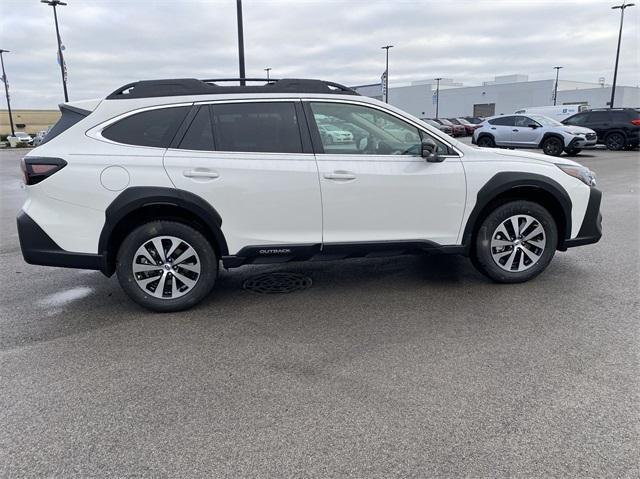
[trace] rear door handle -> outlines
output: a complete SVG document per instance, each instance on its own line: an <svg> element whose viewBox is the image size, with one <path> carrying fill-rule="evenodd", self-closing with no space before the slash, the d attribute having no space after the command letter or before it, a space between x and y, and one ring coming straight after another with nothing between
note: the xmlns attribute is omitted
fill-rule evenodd
<svg viewBox="0 0 640 479"><path fill-rule="evenodd" d="M335 171L331 173L327 173L323 175L325 179L334 180L352 180L356 179L356 175L350 172L344 171Z"/></svg>
<svg viewBox="0 0 640 479"><path fill-rule="evenodd" d="M189 169L183 171L183 176L190 178L208 178L212 179L217 178L220 176L217 172L211 170L205 169Z"/></svg>

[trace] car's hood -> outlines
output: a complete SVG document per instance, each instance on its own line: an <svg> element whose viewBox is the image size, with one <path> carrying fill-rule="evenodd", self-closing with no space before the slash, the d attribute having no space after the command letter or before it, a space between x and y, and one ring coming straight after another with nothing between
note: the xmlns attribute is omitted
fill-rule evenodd
<svg viewBox="0 0 640 479"><path fill-rule="evenodd" d="M566 125L562 128L573 133L583 133L581 134L595 133L594 130L587 128L578 126Z"/></svg>
<svg viewBox="0 0 640 479"><path fill-rule="evenodd" d="M541 161L546 163L581 166L578 163L565 156L558 157L526 151L514 150L479 148L482 150L493 155L497 155L501 157L507 157L504 159L526 160Z"/></svg>

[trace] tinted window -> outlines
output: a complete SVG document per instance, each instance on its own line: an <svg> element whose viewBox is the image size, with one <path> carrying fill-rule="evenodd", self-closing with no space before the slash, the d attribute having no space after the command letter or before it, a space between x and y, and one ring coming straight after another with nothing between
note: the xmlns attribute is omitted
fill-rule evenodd
<svg viewBox="0 0 640 479"><path fill-rule="evenodd" d="M581 113L583 114L578 114L566 119L563 123L570 125L574 125L578 126L583 125L587 122L587 114L585 113Z"/></svg>
<svg viewBox="0 0 640 479"><path fill-rule="evenodd" d="M116 142L133 145L156 147L160 147L164 148L168 147L179 126L184 119L190 107L175 107L150 110L132 115L123 119L108 127L102 131L102 136Z"/></svg>
<svg viewBox="0 0 640 479"><path fill-rule="evenodd" d="M605 123L610 121L609 114L609 112L603 111L599 111L597 112L593 112L589 113L589 117L588 122L591 123Z"/></svg>
<svg viewBox="0 0 640 479"><path fill-rule="evenodd" d="M311 106L325 153L377 155L420 155L421 133L416 127L385 112L372 108L350 104L313 102ZM423 136L429 136L437 145L439 154L448 154L447 146L435 138L422 132Z"/></svg>
<svg viewBox="0 0 640 479"><path fill-rule="evenodd" d="M513 116L503 116L505 117L501 117L490 120L489 121L490 124L500 126L514 126L514 120L515 120Z"/></svg>
<svg viewBox="0 0 640 479"><path fill-rule="evenodd" d="M191 123L178 147L181 149L200 150L206 150L210 151L214 150L214 144L211 120L208 106L202 106Z"/></svg>
<svg viewBox="0 0 640 479"><path fill-rule="evenodd" d="M629 121L630 114L626 111L611 111L610 113L612 121L617 122L625 122Z"/></svg>
<svg viewBox="0 0 640 479"><path fill-rule="evenodd" d="M294 104L286 102L262 102L258 103L237 103L212 106L216 151L268 152L274 152L295 153L302 152L302 146L300 132Z"/></svg>
<svg viewBox="0 0 640 479"><path fill-rule="evenodd" d="M536 124L536 122L530 118L525 116L517 116L513 118L515 118L514 125L518 127L528 127L532 124Z"/></svg>

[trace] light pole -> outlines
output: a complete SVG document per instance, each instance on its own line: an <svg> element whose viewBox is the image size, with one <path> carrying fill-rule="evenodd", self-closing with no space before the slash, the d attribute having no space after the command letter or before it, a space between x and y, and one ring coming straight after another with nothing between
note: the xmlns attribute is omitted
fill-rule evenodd
<svg viewBox="0 0 640 479"><path fill-rule="evenodd" d="M613 9L620 9L621 11L620 25L616 56L612 89L611 97L609 105L610 109L614 107L615 92L619 59L620 50L624 16L624 12L626 8L634 6L636 4L632 3L626 4L623 1L623 4L611 7Z"/></svg>
<svg viewBox="0 0 640 479"><path fill-rule="evenodd" d="M386 50L386 57L385 78L385 89L384 94L385 98L385 102L388 103L389 80L389 49L394 47L392 46L394 45L387 45L380 48Z"/></svg>
<svg viewBox="0 0 640 479"><path fill-rule="evenodd" d="M267 81L271 80L270 79L270 70L273 69L269 67L264 69L266 71L267 77Z"/></svg>
<svg viewBox="0 0 640 479"><path fill-rule="evenodd" d="M4 84L6 96L8 112L12 136L15 136L14 124L13 121L8 88L8 82L5 71L3 59L3 53L9 53L9 50L0 49L0 61L2 68L2 79Z"/></svg>
<svg viewBox="0 0 640 479"><path fill-rule="evenodd" d="M66 80L67 82L65 68L66 68L62 51L62 44L59 31L56 6L65 6L68 4L59 0L41 0L41 3L43 3L53 7L55 25L56 29L57 42L58 50L58 56L60 65L63 87L65 102L68 102L68 94Z"/></svg>
<svg viewBox="0 0 640 479"><path fill-rule="evenodd" d="M239 61L239 67L240 85L245 86L245 68L244 45L243 30L242 7L242 0L237 0L237 19L238 39Z"/></svg>
<svg viewBox="0 0 640 479"><path fill-rule="evenodd" d="M442 79L441 77L439 78L435 78L436 83L437 81L436 96L436 114L435 118L438 119L439 109L439 84Z"/></svg>
<svg viewBox="0 0 640 479"><path fill-rule="evenodd" d="M556 69L556 79L555 83L553 99L554 99L554 106L556 105L557 101L558 80L559 78L559 70L563 68L562 66L555 66L554 69Z"/></svg>

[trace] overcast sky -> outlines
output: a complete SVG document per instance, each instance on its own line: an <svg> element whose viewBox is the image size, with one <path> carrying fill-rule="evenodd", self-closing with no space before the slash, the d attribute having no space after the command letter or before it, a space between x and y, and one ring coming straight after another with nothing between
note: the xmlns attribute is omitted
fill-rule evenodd
<svg viewBox="0 0 640 479"><path fill-rule="evenodd" d="M272 67L271 77L295 77L322 78L350 85L378 82L384 67L384 51L379 47L386 44L396 45L390 52L390 84L442 76L473 86L500 74L527 74L531 80L552 78L554 65L563 65L562 78L596 83L601 76L612 82L620 13L609 8L616 2L603 0L486 0L374 1L370 0L320 1L296 0L285 1L243 0L247 77L264 76L264 67ZM192 0L67 0L68 6L59 8L59 20L69 74L70 100L103 97L120 85L140 79L188 77L204 78L238 76L235 1ZM0 47L12 51L4 57L14 108L54 108L62 99L61 77L56 61L56 45L52 9L36 0L0 0ZM639 6L627 9L618 81L622 85L638 85L640 75L639 42ZM5 96L1 96L0 108L6 108Z"/></svg>

